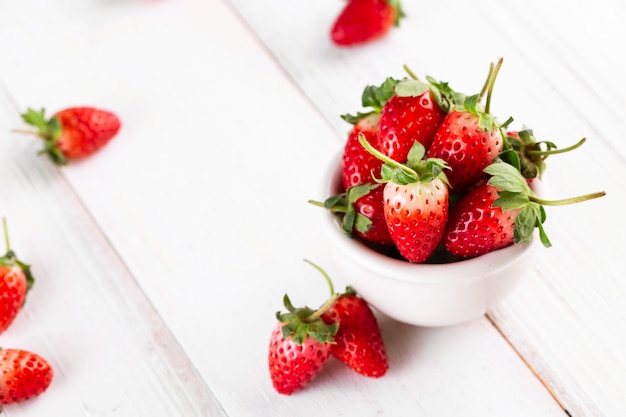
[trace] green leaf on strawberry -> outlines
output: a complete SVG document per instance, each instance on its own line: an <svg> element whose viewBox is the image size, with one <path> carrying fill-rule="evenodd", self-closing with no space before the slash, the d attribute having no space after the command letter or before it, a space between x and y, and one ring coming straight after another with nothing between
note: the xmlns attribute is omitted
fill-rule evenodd
<svg viewBox="0 0 626 417"><path fill-rule="evenodd" d="M371 109L366 112L359 112L355 115L346 114L341 116L342 119L351 124L355 124L360 120L372 114L381 112L385 102L395 94L395 88L399 81L389 76L380 86L376 86L370 85L366 86L362 94L361 102L363 107Z"/></svg>
<svg viewBox="0 0 626 417"><path fill-rule="evenodd" d="M572 204L604 196L606 192L597 192L576 197L558 200L546 200L537 196L530 187L518 169L507 163L499 161L491 164L483 171L492 176L487 183L501 189L499 193L499 198L494 201L493 206L500 207L504 210L521 208L515 223L514 236L515 242L527 243L531 242L533 230L538 227L540 240L545 247L552 246L543 227L546 217L544 206L555 206Z"/></svg>
<svg viewBox="0 0 626 417"><path fill-rule="evenodd" d="M277 312L276 317L279 322L285 323L282 329L283 338L287 339L290 335L293 341L298 344L302 344L308 335L320 343L334 343L333 337L336 333L338 328L338 324L327 324L321 319L321 315L328 307L324 308L326 304L318 310L314 310L308 307L295 308L292 304L288 296L285 294L283 299L284 305L288 312L286 313ZM333 302L337 297L331 298Z"/></svg>

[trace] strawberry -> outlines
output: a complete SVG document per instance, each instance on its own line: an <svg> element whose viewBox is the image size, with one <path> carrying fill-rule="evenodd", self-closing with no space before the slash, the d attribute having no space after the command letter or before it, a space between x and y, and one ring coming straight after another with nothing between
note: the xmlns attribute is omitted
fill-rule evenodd
<svg viewBox="0 0 626 417"><path fill-rule="evenodd" d="M552 246L543 227L546 217L544 205L564 205L584 201L604 196L604 191L561 200L546 200L536 196L518 169L507 163L495 162L484 170L491 177L487 182L471 190L452 208L443 239L444 246L451 254L464 258L475 257L517 243L527 244L531 241L533 230L538 227L541 242L547 247Z"/></svg>
<svg viewBox="0 0 626 417"><path fill-rule="evenodd" d="M405 66L406 70L412 78L402 79L394 88L395 94L384 103L378 127L378 142L370 142L385 155L398 162L404 162L414 142L418 141L428 150L436 132L450 108L461 96L455 92L445 83L436 82L432 77L427 77L428 82L422 82Z"/></svg>
<svg viewBox="0 0 626 417"><path fill-rule="evenodd" d="M377 133L378 121L380 118L380 114L371 114L357 121L350 133L345 145L342 157L343 162L342 175L342 180L345 190L352 186L374 182L373 175L379 175L382 164L380 160L364 150L358 141L358 135L362 134L372 142L377 142Z"/></svg>
<svg viewBox="0 0 626 417"><path fill-rule="evenodd" d="M363 91L361 101L367 111L363 113L359 112L355 115L345 114L341 116L343 120L354 125L350 132L343 151L342 159L343 163L342 180L345 189L355 185L375 182L372 175L379 175L382 162L364 149L359 142L358 137L361 132L372 143L378 143L377 133L380 114L385 103L394 93L394 88L398 81L389 77L379 86L368 85Z"/></svg>
<svg viewBox="0 0 626 417"><path fill-rule="evenodd" d="M491 94L494 82L502 62L501 58L497 64L491 66L489 76L481 94L472 96L466 97L462 108L450 112L439 127L428 151L428 156L443 159L451 168L448 178L452 192L461 194L484 177L483 169L492 163L504 149L504 138L500 129L513 120L509 119L504 125L499 125L489 113ZM487 96L487 100L484 110L480 109L480 103L485 92Z"/></svg>
<svg viewBox="0 0 626 417"><path fill-rule="evenodd" d="M321 317L328 324L339 323L339 328L335 337L335 344L331 346L331 355L335 357L358 373L370 377L383 377L389 368L387 354L377 321L367 302L356 294L352 288L348 287L345 291L336 301Z"/></svg>
<svg viewBox="0 0 626 417"><path fill-rule="evenodd" d="M515 221L519 212L520 208L503 211L502 207L493 205L498 196L500 189L487 183L484 183L466 193L451 210L447 226L444 234L443 243L445 247L450 253L463 258L470 258L508 246L514 243L514 231Z"/></svg>
<svg viewBox="0 0 626 417"><path fill-rule="evenodd" d="M400 21L404 16L399 0L349 0L333 24L331 29L330 36L333 43L339 46L351 46L366 43L382 37L388 33L392 27L398 26Z"/></svg>
<svg viewBox="0 0 626 417"><path fill-rule="evenodd" d="M43 393L50 386L53 376L53 370L47 361L37 354L28 351L16 349L0 349L0 404L9 404L23 401Z"/></svg>
<svg viewBox="0 0 626 417"><path fill-rule="evenodd" d="M449 195L446 176L443 171L447 166L444 160L432 158L424 160L425 149L417 140L408 155L407 164L402 164L389 158L374 148L361 136L361 143L370 152L386 162L382 170L382 182L386 182L383 192L384 209L385 219L391 236L400 254L408 261L418 263L425 262L434 252L441 240L448 217L448 211Z"/></svg>
<svg viewBox="0 0 626 417"><path fill-rule="evenodd" d="M345 192L329 197L322 203L312 200L308 201L315 205L326 208L335 213L339 213L342 217L342 228L346 235L350 237L355 236L366 241L383 245L393 245L393 241L390 236L384 216L383 197L383 187L379 184L364 184L351 187Z"/></svg>
<svg viewBox="0 0 626 417"><path fill-rule="evenodd" d="M276 391L282 394L289 395L303 388L319 374L330 357L330 351L338 326L334 324L327 325L320 316L337 297L331 297L328 302L317 311L304 307L298 309L294 308L288 296L284 295L284 304L288 311L287 313L278 312L276 315L278 322L271 334L268 359L271 380Z"/></svg>
<svg viewBox="0 0 626 417"><path fill-rule="evenodd" d="M0 258L0 333L4 332L12 323L25 302L27 292L29 291L33 284L34 280L30 270L30 266L18 260L14 252L11 250L7 231L6 220L3 219L4 232L7 251L5 255Z"/></svg>
<svg viewBox="0 0 626 417"><path fill-rule="evenodd" d="M55 164L64 165L70 160L85 158L97 151L109 142L118 132L121 126L119 118L112 112L91 107L70 107L57 112L48 121L44 114L44 109L38 112L30 108L22 116L23 120L28 124L37 128L37 132L28 132L37 134L44 142L44 146L40 153L45 153Z"/></svg>

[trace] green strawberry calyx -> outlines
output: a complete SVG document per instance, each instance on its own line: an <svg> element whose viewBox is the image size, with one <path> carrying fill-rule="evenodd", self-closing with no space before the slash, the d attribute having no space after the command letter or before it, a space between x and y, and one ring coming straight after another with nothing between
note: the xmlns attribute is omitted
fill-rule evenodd
<svg viewBox="0 0 626 417"><path fill-rule="evenodd" d="M407 161L403 164L396 161L383 154L372 146L367 140L363 134L359 134L359 141L364 148L373 155L380 159L384 164L381 169L381 179L374 179L380 183L393 182L397 184L404 185L419 182L424 183L428 183L438 178L447 185L449 184L444 169L449 169L448 165L443 159L437 158L433 158L423 159L426 153L423 145L417 141L414 142L407 156Z"/></svg>
<svg viewBox="0 0 626 417"><path fill-rule="evenodd" d="M31 267L27 264L20 261L17 257L13 250L11 249L7 225L6 218L3 218L4 237L5 237L6 252L4 256L0 258L0 265L9 267L18 266L23 272L26 278L27 290L31 289L34 283L34 278L31 272Z"/></svg>
<svg viewBox="0 0 626 417"><path fill-rule="evenodd" d="M517 132L517 135L509 134L506 135L506 141L509 147L499 157L517 167L525 178L536 178L541 179L546 167L545 159L549 156L569 152L585 144L586 138L583 138L574 144L564 148L558 148L557 145L550 141L538 141L534 135L533 130L528 128L524 128Z"/></svg>
<svg viewBox="0 0 626 417"><path fill-rule="evenodd" d="M321 343L335 343L334 338L339 327L339 323L326 324L321 317L330 307L332 307L341 294L335 293L332 282L326 272L317 265L310 261L306 260L305 261L320 271L326 280L329 286L331 294L330 298L319 308L315 310L308 307L295 308L291 302L287 294L284 295L283 302L287 312L277 312L276 317L279 322L284 323L282 330L282 334L284 339L291 337L294 342L298 344L302 344L308 336Z"/></svg>
<svg viewBox="0 0 626 417"><path fill-rule="evenodd" d="M364 112L359 112L355 115L345 114L340 117L348 123L355 124L360 120L372 114L381 113L383 106L395 93L395 87L399 81L389 76L380 86L369 85L365 87L361 98L362 106L369 109Z"/></svg>
<svg viewBox="0 0 626 417"><path fill-rule="evenodd" d="M395 87L395 93L401 97L417 97L430 90L440 108L447 113L451 109L463 104L465 98L464 94L457 92L451 88L447 82L441 82L430 76L426 76L426 81L421 81L407 65L403 66L410 78L403 78Z"/></svg>
<svg viewBox="0 0 626 417"><path fill-rule="evenodd" d="M531 242L533 230L538 227L540 240L545 247L550 247L551 244L543 227L546 217L544 206L556 206L573 204L601 197L607 194L603 191L592 193L570 198L555 200L547 200L539 197L533 192L525 178L516 167L501 161L493 163L484 169L484 172L491 176L487 183L500 189L498 193L499 197L493 203L493 207L501 207L503 211L514 209L520 209L515 222L514 231L514 243L527 243Z"/></svg>
<svg viewBox="0 0 626 417"><path fill-rule="evenodd" d="M63 153L58 148L56 143L62 132L62 127L58 118L54 117L47 119L45 115L45 108L38 111L28 108L26 113L20 115L25 123L38 129L34 132L30 131L25 131L15 130L18 132L34 134L42 139L44 145L38 154L45 154L55 163L59 165L67 165L67 159Z"/></svg>
<svg viewBox="0 0 626 417"><path fill-rule="evenodd" d="M400 0L386 0L386 3L390 5L395 11L396 13L396 17L394 21L394 26L398 27L401 20L402 19L406 17L406 15L401 5L401 4Z"/></svg>
<svg viewBox="0 0 626 417"><path fill-rule="evenodd" d="M362 184L349 187L345 192L337 194L327 198L323 203L313 200L308 200L311 204L328 209L330 212L343 214L342 225L342 230L347 236L352 237L354 229L362 233L367 233L370 229L372 225L372 221L368 217L356 211L355 206L356 201L365 196L381 184Z"/></svg>

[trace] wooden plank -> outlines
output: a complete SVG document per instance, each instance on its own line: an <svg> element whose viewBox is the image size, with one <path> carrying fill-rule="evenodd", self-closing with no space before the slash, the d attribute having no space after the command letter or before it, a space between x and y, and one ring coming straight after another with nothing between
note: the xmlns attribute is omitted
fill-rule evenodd
<svg viewBox="0 0 626 417"><path fill-rule="evenodd" d="M267 344L283 292L289 292L295 302L315 304L327 295L319 274L301 261L305 256L324 266L332 274L336 269L317 224L322 212L306 203L309 198L320 198L321 172L340 148L343 137L330 127L235 15L220 2L187 1L158 3L146 11L119 9L132 14L107 21L116 30L107 35L86 31L87 39L97 39L87 48L77 44L81 56L65 56L64 67L46 69L46 76L59 83L47 83L32 76L38 71L23 64L4 71L4 78L19 107L41 102L53 109L79 100L104 104L119 111L125 125L119 137L93 159L61 169L61 175L77 194L192 361L229 416L315 414L322 412L349 415L398 414L408 409L424 415L463 413L487 415L563 415L559 406L486 319L448 329L422 329L403 325L380 317L392 364L389 376L379 380L367 380L334 363L310 388L293 397L281 397L272 390L267 369ZM348 284L340 277L334 278L338 287Z"/></svg>
<svg viewBox="0 0 626 417"><path fill-rule="evenodd" d="M615 2L585 2L575 4L533 2L525 3L486 1L468 3L453 1L404 4L408 17L401 28L382 41L360 48L341 50L332 47L325 32L340 5L329 3L286 9L288 25L268 25L259 5L237 0L231 0L240 13L338 133L346 130L345 125L336 115L357 110L360 90L365 84L379 84L386 75L401 76L400 66L406 62L419 74L432 74L462 90L471 92L483 75L481 65L497 56L505 56L505 61L496 86L493 107L504 118L510 114L516 117L516 126L530 125L540 137L565 146L587 136L588 142L584 148L570 155L550 158L547 179L552 199L603 189L609 193L604 200L574 207L549 209L548 229L555 246L543 254L534 270L509 301L489 315L522 355L575 415L617 415L625 404L618 387L626 385L623 359L625 314L621 296L626 290L623 279L622 238L626 225L618 201L623 201L626 188L624 182L626 150L622 136L626 123L620 113L626 93L623 62L615 52L626 35L624 26L618 23L625 18L623 7ZM263 8L284 9L278 2L264 2ZM306 21L317 30L296 30L304 26ZM297 31L297 37L285 35Z"/></svg>
<svg viewBox="0 0 626 417"><path fill-rule="evenodd" d="M0 200L1 216L7 217L13 247L22 260L31 264L36 281L24 307L12 325L1 337L2 347L27 349L39 353L50 362L55 374L52 384L45 394L31 401L3 407L3 416L48 415L51 409L65 416L112 414L134 416L175 415L224 415L211 393L124 265L74 192L58 170L36 155L33 139L5 133L0 145L0 177L3 185ZM6 132L21 124L16 104L4 89L0 89L0 131Z"/></svg>

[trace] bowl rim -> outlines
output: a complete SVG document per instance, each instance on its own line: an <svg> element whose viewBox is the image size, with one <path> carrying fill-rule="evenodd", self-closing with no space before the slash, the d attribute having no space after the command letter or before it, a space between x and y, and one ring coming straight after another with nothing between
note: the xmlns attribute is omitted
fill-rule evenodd
<svg viewBox="0 0 626 417"><path fill-rule="evenodd" d="M335 214L325 210L323 214L325 227L329 229L329 234L342 251L358 261L362 266L382 277L397 281L424 284L444 284L480 279L487 275L491 275L524 258L524 254L532 252L538 246L538 240L534 233L531 242L527 244L516 244L473 258L461 260L455 262L436 264L414 263L404 260L392 258L373 249L357 239L346 236L340 226ZM325 172L323 187L324 196L328 197L337 183L341 178L341 154L333 158Z"/></svg>

